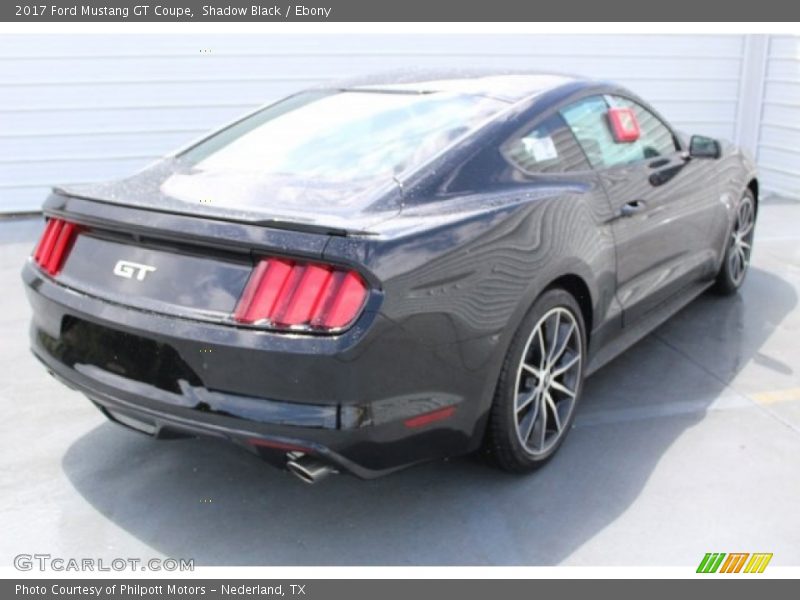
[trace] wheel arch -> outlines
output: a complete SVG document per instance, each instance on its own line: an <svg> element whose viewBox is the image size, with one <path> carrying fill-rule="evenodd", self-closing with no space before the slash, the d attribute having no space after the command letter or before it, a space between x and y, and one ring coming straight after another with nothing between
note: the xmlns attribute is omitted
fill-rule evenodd
<svg viewBox="0 0 800 600"><path fill-rule="evenodd" d="M759 183L757 177L752 177L747 184L747 188L753 193L756 215L758 214L759 202Z"/></svg>
<svg viewBox="0 0 800 600"><path fill-rule="evenodd" d="M581 310L582 316L584 322L587 346L590 342L591 334L594 321L594 306L591 291L586 281L580 276L574 273L568 273L557 278L544 288L544 289L533 302L543 293L548 290L558 288L562 289L572 295Z"/></svg>
<svg viewBox="0 0 800 600"><path fill-rule="evenodd" d="M588 265L579 260L568 260L560 264L560 268L549 269L548 273L531 286L521 300L515 314L508 322L504 332L504 336L499 345L502 350L496 353L497 361L492 371L493 375L487 378L487 386L484 392L484 401L480 408L481 417L477 421L473 434L472 448L478 448L484 441L487 429L489 412L494 399L503 361L523 320L540 297L550 289L562 289L573 296L581 311L585 327L587 357L590 349L592 330L597 321L595 312L600 283L593 279Z"/></svg>
<svg viewBox="0 0 800 600"><path fill-rule="evenodd" d="M591 333L597 321L596 314L597 307L596 302L598 291L597 282L591 278L591 272L586 264L581 261L571 260L562 264L561 268L549 270L549 272L528 289L528 291L522 298L513 317L508 322L505 331L505 338L501 344L502 352L498 355L505 356L521 323L539 298L549 290L559 288L573 296L581 311L585 327L587 353L591 344ZM497 361L497 374L499 375L501 361Z"/></svg>

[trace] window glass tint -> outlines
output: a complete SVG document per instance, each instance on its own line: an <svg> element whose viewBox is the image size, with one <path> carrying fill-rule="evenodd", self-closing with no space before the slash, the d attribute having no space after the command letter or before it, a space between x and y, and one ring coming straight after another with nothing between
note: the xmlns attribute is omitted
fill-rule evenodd
<svg viewBox="0 0 800 600"><path fill-rule="evenodd" d="M242 171L334 182L396 176L423 163L507 105L501 101L483 97L443 93L422 94L357 91L328 92L324 91L300 94L263 110L224 130L185 152L180 158L200 169Z"/></svg>
<svg viewBox="0 0 800 600"><path fill-rule="evenodd" d="M639 105L629 100L617 97L592 96L581 100L563 109L561 113L583 148L593 167L600 168L629 163L674 152L676 148L671 132L656 117ZM641 133L640 138L634 142L618 143L614 140L606 115L609 105L632 108L637 116Z"/></svg>
<svg viewBox="0 0 800 600"><path fill-rule="evenodd" d="M557 173L588 169L589 165L581 148L560 114L555 114L524 135L513 138L503 145L501 151L508 162L525 173Z"/></svg>

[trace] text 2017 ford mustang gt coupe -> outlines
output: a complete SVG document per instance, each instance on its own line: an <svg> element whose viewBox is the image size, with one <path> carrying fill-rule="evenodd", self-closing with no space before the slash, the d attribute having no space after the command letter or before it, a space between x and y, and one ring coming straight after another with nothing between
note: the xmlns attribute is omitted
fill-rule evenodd
<svg viewBox="0 0 800 600"><path fill-rule="evenodd" d="M585 376L625 349L710 286L729 294L741 285L748 267L759 198L753 163L736 148L703 136L683 137L643 100L617 85L552 75L483 73L377 78L302 92L257 111L123 181L56 188L44 204L45 231L22 273L33 312L32 350L56 378L87 395L111 420L160 438L205 435L224 437L282 465L309 482L336 470L371 478L419 461L489 448L502 468L523 472L544 464L559 447L572 424Z"/></svg>

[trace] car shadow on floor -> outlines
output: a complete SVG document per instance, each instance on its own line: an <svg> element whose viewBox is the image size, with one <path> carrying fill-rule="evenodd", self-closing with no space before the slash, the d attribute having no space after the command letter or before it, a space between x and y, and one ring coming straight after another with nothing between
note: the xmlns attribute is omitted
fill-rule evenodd
<svg viewBox="0 0 800 600"><path fill-rule="evenodd" d="M731 391L725 384L749 361L757 358L766 339L798 302L793 286L772 274L753 268L741 294L727 299L704 295L589 380L574 431L551 463L534 475L521 477L495 471L476 456L424 464L374 481L361 481L349 476L332 477L312 487L234 447L215 440L155 441L106 422L73 443L63 458L63 469L76 489L101 514L155 550L171 557L194 558L197 565L445 565L449 564L556 565L627 511L664 453L685 430L704 418L708 406ZM776 359L775 369L787 368Z"/></svg>

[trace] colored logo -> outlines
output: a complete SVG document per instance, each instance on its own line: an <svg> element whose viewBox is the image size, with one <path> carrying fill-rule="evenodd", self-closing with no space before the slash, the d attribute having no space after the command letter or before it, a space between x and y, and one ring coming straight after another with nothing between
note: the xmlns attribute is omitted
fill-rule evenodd
<svg viewBox="0 0 800 600"><path fill-rule="evenodd" d="M763 573L773 556L773 553L706 553L695 572L699 573Z"/></svg>

